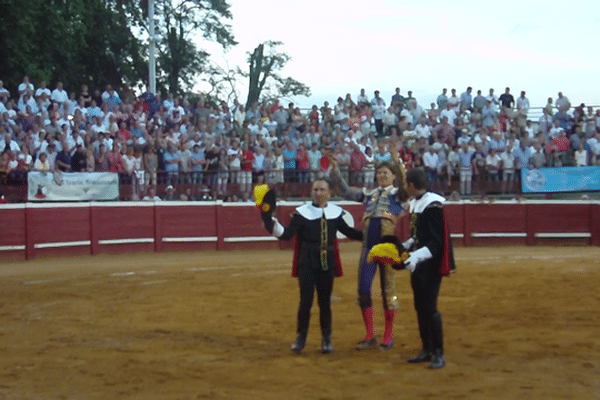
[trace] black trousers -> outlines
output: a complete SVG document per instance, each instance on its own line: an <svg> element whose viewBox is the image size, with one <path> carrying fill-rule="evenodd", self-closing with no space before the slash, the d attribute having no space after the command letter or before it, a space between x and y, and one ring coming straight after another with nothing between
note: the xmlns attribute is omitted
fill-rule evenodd
<svg viewBox="0 0 600 400"><path fill-rule="evenodd" d="M299 266L297 272L300 290L300 302L297 319L297 333L306 335L308 331L310 319L310 312L313 302L315 289L316 287L317 297L320 313L320 326L323 337L330 337L332 330L331 294L333 288L334 272L332 267L326 271L308 266Z"/></svg>
<svg viewBox="0 0 600 400"><path fill-rule="evenodd" d="M420 265L411 275L411 285L413 290L414 300L414 306L417 314L420 336L422 341L423 349L427 351L431 351L436 348L443 350L443 334L441 316L437 309L437 303L441 282L442 276L438 271L437 267L430 265Z"/></svg>

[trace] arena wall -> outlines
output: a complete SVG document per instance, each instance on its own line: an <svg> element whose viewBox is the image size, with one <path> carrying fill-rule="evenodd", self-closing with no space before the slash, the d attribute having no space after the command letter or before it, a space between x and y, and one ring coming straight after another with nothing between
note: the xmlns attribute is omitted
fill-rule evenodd
<svg viewBox="0 0 600 400"><path fill-rule="evenodd" d="M216 202L114 202L106 203L8 204L0 205L0 261L9 261L68 255L91 255L107 253L185 251L292 248L291 242L278 241L264 230L258 211L251 203L227 203ZM477 203L465 202L448 202L445 207L447 220L454 244L460 246L515 245L600 245L600 202L541 201ZM348 211L347 222L361 229L364 206L360 204L342 201L337 203ZM280 201L276 211L277 217L284 224L288 223L294 208L303 203ZM398 225L397 233L402 239L407 236L410 230L408 218L404 218Z"/></svg>

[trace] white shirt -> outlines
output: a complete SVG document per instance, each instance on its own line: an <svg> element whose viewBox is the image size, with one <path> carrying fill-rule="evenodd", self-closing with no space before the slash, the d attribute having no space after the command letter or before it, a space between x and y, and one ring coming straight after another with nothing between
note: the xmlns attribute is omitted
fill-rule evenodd
<svg viewBox="0 0 600 400"><path fill-rule="evenodd" d="M229 165L231 170L232 169L236 169L236 170L241 168L241 162L240 158L241 154L241 150L239 148L234 150L232 148L227 151L228 156L232 156L235 158L231 159L231 160Z"/></svg>
<svg viewBox="0 0 600 400"><path fill-rule="evenodd" d="M445 109L440 112L440 121L443 117L447 117L448 121L449 124L453 126L454 126L454 123L457 116L455 111L453 109L447 110L449 109Z"/></svg>
<svg viewBox="0 0 600 400"><path fill-rule="evenodd" d="M523 111L526 115L529 110L530 106L528 98L518 97L516 102L517 108L517 109Z"/></svg>
<svg viewBox="0 0 600 400"><path fill-rule="evenodd" d="M437 153L426 152L423 156L423 160L424 166L428 167L432 169L436 169L439 159L439 157Z"/></svg>
<svg viewBox="0 0 600 400"><path fill-rule="evenodd" d="M57 88L53 90L51 95L51 99L60 103L64 103L64 102L69 100L67 92L63 89L64 90L60 90Z"/></svg>
<svg viewBox="0 0 600 400"><path fill-rule="evenodd" d="M18 89L19 92L23 92L27 90L28 89L33 93L35 90L33 84L29 82L30 83L21 82L23 83L19 84Z"/></svg>
<svg viewBox="0 0 600 400"><path fill-rule="evenodd" d="M51 91L47 88L38 88L35 92L35 97L38 97L42 95L42 93L46 93L49 98L51 95Z"/></svg>
<svg viewBox="0 0 600 400"><path fill-rule="evenodd" d="M500 167L501 159L499 155L497 154L491 155L493 154L488 154L486 157L486 166L490 166L498 168Z"/></svg>
<svg viewBox="0 0 600 400"><path fill-rule="evenodd" d="M585 150L578 150L574 152L576 166L586 166L588 165L587 160L587 150L583 149Z"/></svg>
<svg viewBox="0 0 600 400"><path fill-rule="evenodd" d="M415 128L416 133L418 138L429 138L430 135L431 137L431 129L429 125L426 125L418 124Z"/></svg>
<svg viewBox="0 0 600 400"><path fill-rule="evenodd" d="M501 155L502 166L505 171L510 170L514 170L515 166L515 158L511 151L503 151Z"/></svg>

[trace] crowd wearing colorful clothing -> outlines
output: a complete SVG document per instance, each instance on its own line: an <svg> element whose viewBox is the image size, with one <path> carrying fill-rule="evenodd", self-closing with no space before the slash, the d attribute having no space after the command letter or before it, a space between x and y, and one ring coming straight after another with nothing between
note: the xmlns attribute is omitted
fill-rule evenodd
<svg viewBox="0 0 600 400"><path fill-rule="evenodd" d="M370 97L363 88L354 100L350 94L304 111L292 103L283 106L278 99L246 106L234 100L233 104L203 97L191 104L185 99L168 94L162 96L148 92L137 94L126 86L116 90L110 86L89 90L87 84L68 92L59 81L50 90L44 81L32 83L26 75L18 86L18 93L10 93L0 80L0 183L5 184L24 183L27 172L32 170L74 172L111 171L120 174L121 183L132 187L130 199L165 197L167 193L156 193L158 187L174 186L175 198L249 200L253 182L267 181L284 197L307 196L311 180L331 173L323 159L333 157L344 179L351 185L371 188L375 187L375 166L397 151L407 169L424 166L434 191L447 194L455 189L465 196L488 191L516 192L520 170L524 168L600 165L600 111L584 105L573 107L567 97L560 92L555 101L550 97L539 120L528 120L529 102L524 91L515 99L508 88L498 97L491 88L485 96L468 88L459 96L454 88L449 94L445 88L429 109L420 104L411 91L404 95L398 87L388 103L376 89Z"/></svg>

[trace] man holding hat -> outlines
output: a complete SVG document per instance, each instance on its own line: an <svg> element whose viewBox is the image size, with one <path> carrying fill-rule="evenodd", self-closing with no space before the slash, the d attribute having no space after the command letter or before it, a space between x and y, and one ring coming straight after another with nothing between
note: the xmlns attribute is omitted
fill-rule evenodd
<svg viewBox="0 0 600 400"><path fill-rule="evenodd" d="M288 240L296 235L294 258L292 276L298 277L300 292L300 303L297 318L297 338L290 349L299 355L305 345L309 326L310 314L316 288L319 307L322 338L322 353L330 353L334 350L331 342L332 326L331 297L334 277L343 275L336 238L337 231L354 240L362 240L363 236L362 232L348 226L343 217L345 211L340 207L329 202L331 192L328 180L318 179L313 182L311 190L312 202L296 208L289 225L285 228L272 216L275 204L274 192L270 191L264 194L264 186L255 188L255 196L266 229L280 240Z"/></svg>

